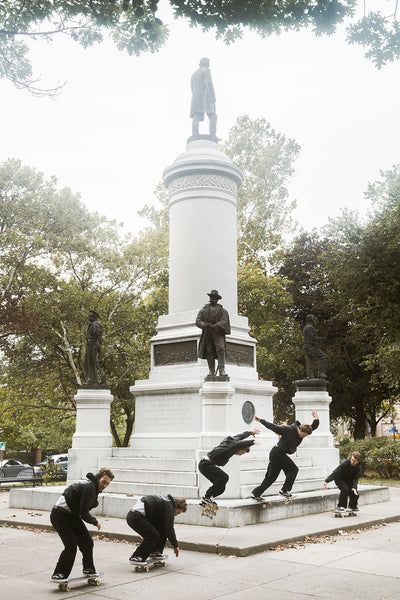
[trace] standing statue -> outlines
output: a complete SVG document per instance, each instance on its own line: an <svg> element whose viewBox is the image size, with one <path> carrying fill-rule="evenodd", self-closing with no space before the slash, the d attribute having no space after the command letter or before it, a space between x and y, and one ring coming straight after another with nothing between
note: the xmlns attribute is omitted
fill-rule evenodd
<svg viewBox="0 0 400 600"><path fill-rule="evenodd" d="M231 333L230 327L229 314L217 301L222 298L219 294L217 290L212 290L208 295L211 301L203 307L199 312L196 319L196 324L202 331L198 351L198 357L207 360L209 369L209 376L215 375L215 357L218 361L217 370L220 376L226 376L225 367L226 345L225 336Z"/></svg>
<svg viewBox="0 0 400 600"><path fill-rule="evenodd" d="M85 365L86 383L95 385L99 383L97 374L98 362L100 360L102 340L102 326L100 322L98 313L94 310L90 310L88 316L90 322L86 334L86 344Z"/></svg>
<svg viewBox="0 0 400 600"><path fill-rule="evenodd" d="M199 67L191 77L191 84L192 96L190 114L192 121L192 136L199 136L199 122L204 120L204 115L206 112L209 120L209 135L216 138L216 125L217 121L216 108L216 99L209 66L210 63L208 58L202 58L199 63Z"/></svg>
<svg viewBox="0 0 400 600"><path fill-rule="evenodd" d="M315 316L309 313L306 317L306 323L303 330L304 342L304 347L303 345L306 361L306 375L307 379L314 379L314 361L318 359L318 377L321 378L326 379L326 365L328 357L320 348L320 344L326 341L326 337L319 337L315 328L316 320Z"/></svg>

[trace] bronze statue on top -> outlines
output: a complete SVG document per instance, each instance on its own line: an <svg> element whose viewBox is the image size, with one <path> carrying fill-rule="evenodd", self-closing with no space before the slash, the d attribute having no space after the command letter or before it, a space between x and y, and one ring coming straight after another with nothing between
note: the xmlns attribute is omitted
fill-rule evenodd
<svg viewBox="0 0 400 600"><path fill-rule="evenodd" d="M326 379L326 365L328 357L320 348L320 344L326 341L326 337L319 337L315 328L316 320L315 316L309 313L306 317L306 323L303 330L304 342L304 350L306 362L306 375L307 379L314 379L314 362L318 361L318 377L322 379Z"/></svg>
<svg viewBox="0 0 400 600"><path fill-rule="evenodd" d="M191 77L191 84L192 96L190 114L192 121L192 137L199 137L199 124L203 119L206 112L209 120L209 135L216 139L216 125L217 121L216 108L216 99L209 65L210 63L208 58L202 58L199 63L199 67Z"/></svg>
<svg viewBox="0 0 400 600"><path fill-rule="evenodd" d="M94 310L90 310L88 316L90 322L86 334L86 344L85 365L86 385L99 385L97 370L98 370L98 364L101 355L102 335L102 326L100 322L98 313Z"/></svg>
<svg viewBox="0 0 400 600"><path fill-rule="evenodd" d="M199 312L196 319L196 324L202 331L198 351L198 357L207 360L209 371L208 376L215 376L215 360L217 357L218 363L217 372L222 376L226 376L225 367L226 345L225 336L231 333L230 327L229 314L218 302L221 297L216 289L207 294L211 301L203 307Z"/></svg>

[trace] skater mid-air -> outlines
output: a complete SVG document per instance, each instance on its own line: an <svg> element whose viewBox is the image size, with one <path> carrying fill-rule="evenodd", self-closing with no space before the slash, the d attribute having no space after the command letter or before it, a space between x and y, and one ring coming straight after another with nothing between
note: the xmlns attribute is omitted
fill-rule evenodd
<svg viewBox="0 0 400 600"><path fill-rule="evenodd" d="M312 414L314 419L312 424L302 424L298 421L291 425L280 426L266 421L256 416L254 418L268 429L281 436L279 442L270 450L268 468L264 479L260 485L253 489L252 496L255 500L263 501L262 495L276 480L281 470L285 472L285 481L279 494L286 498L292 498L291 490L298 473L298 467L288 455L295 453L297 448L304 438L312 433L319 425L318 413L315 410Z"/></svg>

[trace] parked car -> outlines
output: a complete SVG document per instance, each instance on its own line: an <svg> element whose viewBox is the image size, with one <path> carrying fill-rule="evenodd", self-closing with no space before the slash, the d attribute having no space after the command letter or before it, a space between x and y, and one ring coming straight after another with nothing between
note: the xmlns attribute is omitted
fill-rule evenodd
<svg viewBox="0 0 400 600"><path fill-rule="evenodd" d="M42 476L47 474L51 474L51 479L57 481L66 481L67 477L68 459L68 454L58 454L56 455L51 455L47 456L44 460L34 467L35 472L35 476ZM56 467L55 471L53 467Z"/></svg>
<svg viewBox="0 0 400 600"><path fill-rule="evenodd" d="M56 455L50 455L48 456L34 467L36 474L44 470L48 467L49 463L67 468L68 466L68 454L58 454Z"/></svg>
<svg viewBox="0 0 400 600"><path fill-rule="evenodd" d="M29 464L22 461L18 459L8 458L1 461L0 466L0 478L17 478L34 477L34 473L32 468Z"/></svg>

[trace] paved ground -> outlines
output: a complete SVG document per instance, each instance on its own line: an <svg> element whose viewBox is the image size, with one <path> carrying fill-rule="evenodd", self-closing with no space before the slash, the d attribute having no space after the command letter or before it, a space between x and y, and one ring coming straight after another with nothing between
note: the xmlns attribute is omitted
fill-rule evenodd
<svg viewBox="0 0 400 600"><path fill-rule="evenodd" d="M264 552L248 557L236 557L186 551L182 551L179 558L171 557L166 567L155 568L148 573L136 573L127 561L133 545L119 541L95 541L96 567L107 571L103 583L97 588L82 585L73 587L69 593L61 592L49 580L56 559L62 547L57 535L49 531L33 531L8 527L0 527L0 597L5 600L44 600L52 598L81 596L89 600L117 600L161 598L165 600L238 600L242 598L249 600L303 600L320 599L343 600L359 598L400 600L400 523L390 523L359 532L345 532L335 537L322 539L319 543L296 544L294 548ZM79 575L79 567L74 574Z"/></svg>
<svg viewBox="0 0 400 600"><path fill-rule="evenodd" d="M148 573L136 573L128 560L135 542L116 539L129 531L124 520L101 518L103 528L113 539L95 539L95 563L98 569L107 572L102 584L95 588L84 585L74 586L70 592L61 592L49 580L56 560L62 548L59 538L49 527L49 513L38 511L7 508L7 494L0 493L0 598L6 600L45 600L49 598L82 596L93 600L116 600L160 598L164 600L237 600L242 597L248 600L304 600L317 599L344 600L364 597L370 600L400 600L400 489L392 489L392 501L363 507L361 515L355 518L334 519L332 512L221 531L216 528L177 525L177 532L182 554L177 559L169 549L171 557L166 567L153 569ZM215 554L221 547L227 552L231 544L234 550L258 547L263 536L265 544L275 545L286 540L286 546L244 557ZM294 538L318 533L325 532L322 536L303 542L293 542ZM72 575L80 576L80 557ZM332 529L341 530L334 536L327 535ZM368 529L348 530L349 525ZM223 543L224 536L230 540L229 545ZM384 523L385 519L398 522ZM190 551L196 546L197 552Z"/></svg>

